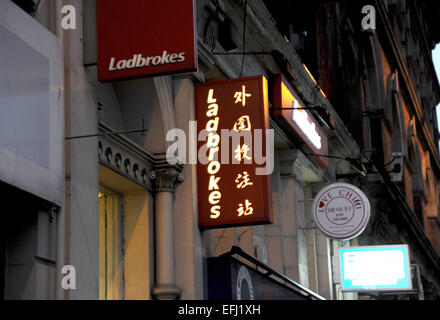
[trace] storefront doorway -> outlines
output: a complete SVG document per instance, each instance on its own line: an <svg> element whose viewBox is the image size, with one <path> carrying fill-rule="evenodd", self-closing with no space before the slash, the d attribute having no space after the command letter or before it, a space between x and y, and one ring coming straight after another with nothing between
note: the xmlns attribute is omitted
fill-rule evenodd
<svg viewBox="0 0 440 320"><path fill-rule="evenodd" d="M103 165L99 165L99 176L100 180L99 195L99 219L100 283L100 299L111 300L130 299L149 299L153 282L154 251L152 237L154 236L153 229L153 203L151 194L148 190L124 176Z"/></svg>

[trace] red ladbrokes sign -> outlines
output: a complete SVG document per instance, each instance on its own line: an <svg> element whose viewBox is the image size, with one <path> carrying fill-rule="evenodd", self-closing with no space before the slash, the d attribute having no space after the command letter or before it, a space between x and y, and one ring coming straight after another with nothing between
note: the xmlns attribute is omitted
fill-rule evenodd
<svg viewBox="0 0 440 320"><path fill-rule="evenodd" d="M197 165L198 185L198 200L199 222L200 227L207 228L272 223L272 210L270 174L259 174L259 169L266 164L268 154L266 148L266 132L269 128L267 80L262 76L248 78L224 80L196 84L196 112L198 139L198 157L199 161Z"/></svg>
<svg viewBox="0 0 440 320"><path fill-rule="evenodd" d="M197 54L195 24L195 9L194 0L97 0L98 63L98 80L103 81L144 77L156 75L195 71L197 67Z"/></svg>

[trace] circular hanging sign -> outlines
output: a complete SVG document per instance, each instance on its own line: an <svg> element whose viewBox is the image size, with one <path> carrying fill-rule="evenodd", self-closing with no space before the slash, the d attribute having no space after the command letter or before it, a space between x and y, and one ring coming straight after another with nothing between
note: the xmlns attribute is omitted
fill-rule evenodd
<svg viewBox="0 0 440 320"><path fill-rule="evenodd" d="M359 235L365 228L368 222L370 215L370 204L368 199L364 193L358 188L350 184L344 183L335 183L325 187L318 193L313 202L313 217L317 227L328 237L337 240L349 240Z"/></svg>

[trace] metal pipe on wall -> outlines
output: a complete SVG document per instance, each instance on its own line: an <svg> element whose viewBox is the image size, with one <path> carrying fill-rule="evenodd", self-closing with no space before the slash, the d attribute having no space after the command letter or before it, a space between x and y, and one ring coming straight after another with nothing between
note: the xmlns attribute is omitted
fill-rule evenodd
<svg viewBox="0 0 440 320"><path fill-rule="evenodd" d="M65 140L64 151L64 155L65 159L64 164L64 188L65 192L64 197L64 202L58 213L57 220L57 241L56 264L56 300L65 300L69 298L69 291L62 288L61 283L63 275L61 272L62 266L69 264L69 237L68 239L70 224L69 226L70 206L70 141ZM56 35L61 41L63 50L64 64L64 82L63 86L64 98L65 130L65 136L70 136L70 96L69 92L70 82L70 74L68 66L69 62L69 36L68 32L63 31L61 24L61 11L65 1L55 1L55 29Z"/></svg>

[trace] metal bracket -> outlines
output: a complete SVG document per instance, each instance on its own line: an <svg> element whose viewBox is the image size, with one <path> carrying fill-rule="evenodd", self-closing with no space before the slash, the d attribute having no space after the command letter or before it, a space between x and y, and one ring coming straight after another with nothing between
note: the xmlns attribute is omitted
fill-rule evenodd
<svg viewBox="0 0 440 320"><path fill-rule="evenodd" d="M279 108L273 107L268 110L320 110L327 111L327 109L321 106L316 106L314 107L299 107L301 108L295 107L285 107Z"/></svg>
<svg viewBox="0 0 440 320"><path fill-rule="evenodd" d="M122 131L107 132L103 133L91 134L75 136L66 137L65 139L68 140L85 138L94 137L105 136L112 135L116 135L130 133L141 132L145 132L149 130L145 128L141 128L143 129L139 129Z"/></svg>

